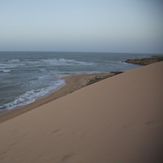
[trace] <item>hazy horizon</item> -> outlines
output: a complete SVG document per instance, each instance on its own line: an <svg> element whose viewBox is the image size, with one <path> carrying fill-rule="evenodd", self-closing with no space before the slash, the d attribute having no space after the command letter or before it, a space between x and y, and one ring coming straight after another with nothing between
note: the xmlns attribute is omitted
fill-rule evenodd
<svg viewBox="0 0 163 163"><path fill-rule="evenodd" d="M2 0L0 3L0 51L34 51L69 52L95 52L128 53L150 53L163 54L163 23L162 19L163 15L163 2L160 0L68 0L70 1L62 0L17 0L13 1L9 0L8 1Z"/></svg>
<svg viewBox="0 0 163 163"><path fill-rule="evenodd" d="M46 52L51 53L91 53L93 54L98 53L102 53L115 54L113 53L118 54L139 54L146 55L144 54L155 55L163 55L163 52L130 52L114 51L68 51L64 50L66 51L63 51L59 50L61 51L49 50L0 50L0 53L7 52L12 53L16 52L21 53L29 53L27 52L31 53L29 52L34 53L42 53Z"/></svg>

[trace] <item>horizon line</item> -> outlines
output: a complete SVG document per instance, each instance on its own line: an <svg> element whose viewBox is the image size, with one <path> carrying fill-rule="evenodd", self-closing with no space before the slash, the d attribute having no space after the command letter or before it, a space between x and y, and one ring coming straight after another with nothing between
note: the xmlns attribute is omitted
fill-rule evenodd
<svg viewBox="0 0 163 163"><path fill-rule="evenodd" d="M163 52L158 52L160 53L155 52L157 53L151 52L153 53L149 52L119 52L105 51L62 51L48 50L0 50L0 52L47 52L62 53L111 53L115 54L113 53L126 54L154 54L152 55L157 54L157 55L159 54L163 54Z"/></svg>

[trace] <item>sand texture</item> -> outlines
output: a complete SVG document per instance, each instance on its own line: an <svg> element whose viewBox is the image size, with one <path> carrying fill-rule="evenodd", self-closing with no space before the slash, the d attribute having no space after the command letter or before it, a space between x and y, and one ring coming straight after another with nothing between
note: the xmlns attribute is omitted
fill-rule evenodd
<svg viewBox="0 0 163 163"><path fill-rule="evenodd" d="M163 143L163 85L163 62L152 64L142 68L126 72L80 89L74 92L56 100L40 106L30 111L2 123L0 123L0 163L150 163L162 163Z"/></svg>

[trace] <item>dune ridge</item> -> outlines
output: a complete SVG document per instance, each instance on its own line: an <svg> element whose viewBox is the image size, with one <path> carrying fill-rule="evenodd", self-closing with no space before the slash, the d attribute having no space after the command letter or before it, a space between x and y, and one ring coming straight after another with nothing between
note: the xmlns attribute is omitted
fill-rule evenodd
<svg viewBox="0 0 163 163"><path fill-rule="evenodd" d="M56 100L40 106L37 108L0 124L0 162L3 163L33 163L46 163L99 163L120 162L137 163L162 162L162 155L163 143L162 139L163 133L163 86L162 88L163 78L162 74L163 70L163 62L152 64L139 69L129 71L101 81L83 88Z"/></svg>

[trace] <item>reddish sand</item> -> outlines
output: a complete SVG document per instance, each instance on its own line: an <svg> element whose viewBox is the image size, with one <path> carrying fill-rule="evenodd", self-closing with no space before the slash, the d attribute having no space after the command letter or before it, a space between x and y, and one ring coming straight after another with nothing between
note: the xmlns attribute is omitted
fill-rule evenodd
<svg viewBox="0 0 163 163"><path fill-rule="evenodd" d="M163 62L159 62L145 67L120 74L111 78L106 79L97 83L90 85L56 100L40 106L35 109L16 117L2 123L0 123L0 163L150 163L162 162L161 157L163 149L163 143L162 139L163 135L163 68Z"/></svg>

